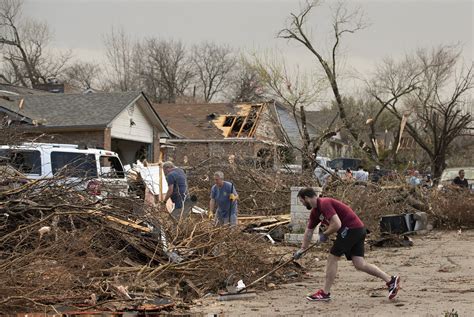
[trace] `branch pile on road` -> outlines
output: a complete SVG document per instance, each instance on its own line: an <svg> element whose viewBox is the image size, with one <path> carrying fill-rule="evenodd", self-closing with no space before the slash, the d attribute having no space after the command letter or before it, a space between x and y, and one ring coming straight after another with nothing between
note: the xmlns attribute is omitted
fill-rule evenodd
<svg viewBox="0 0 474 317"><path fill-rule="evenodd" d="M261 236L243 233L239 230L213 226L212 222L197 215L178 222L171 218L169 213L141 205L141 217L125 206L142 204L138 201L125 203L112 199L97 201L84 192L78 191L75 186L55 181L25 181L12 174L2 174L0 193L0 284L0 313L35 311L63 312L69 310L109 310L113 311L136 310L154 310L183 308L194 300L224 288L240 279L248 283L269 271L282 260L282 255L277 254ZM268 280L276 283L287 276L295 276L294 272L299 269L296 265L286 267L279 275L275 275Z"/></svg>

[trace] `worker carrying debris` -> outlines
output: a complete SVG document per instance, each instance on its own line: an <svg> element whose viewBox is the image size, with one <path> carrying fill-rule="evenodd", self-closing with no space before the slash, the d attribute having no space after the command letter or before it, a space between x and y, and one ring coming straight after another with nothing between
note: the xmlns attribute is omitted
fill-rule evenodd
<svg viewBox="0 0 474 317"><path fill-rule="evenodd" d="M216 217L216 225L222 225L229 224L233 226L237 225L237 218L238 208L237 204L238 194L235 187L233 183L224 180L224 173L220 171L216 171L214 174L214 178L215 184L211 187L210 204L210 215L212 215L216 207L218 208L215 213Z"/></svg>
<svg viewBox="0 0 474 317"><path fill-rule="evenodd" d="M188 214L189 212L188 204L185 202L189 201L187 178L183 170L176 167L172 162L168 161L163 163L163 171L166 176L166 180L168 185L168 190L163 200L166 204L167 199L171 199L174 204L174 208L170 214L176 219L177 219Z"/></svg>
<svg viewBox="0 0 474 317"><path fill-rule="evenodd" d="M338 261L342 255L346 256L347 260L351 260L355 268L385 281L389 291L388 299L393 299L397 294L400 284L400 276L390 276L381 270L375 265L367 263L364 258L364 242L366 235L366 229L363 223L351 208L340 201L330 198L319 198L312 188L304 188L299 191L297 196L301 202L307 209L311 211L301 248L293 254L294 259L298 259L303 255L303 251L309 246L315 227L320 223L327 226L324 231L320 229L318 240L321 242L326 242L331 234L337 233L336 239L331 249L327 260L325 284L323 288L306 297L309 301L327 301L331 299L330 295L330 291L336 277Z"/></svg>

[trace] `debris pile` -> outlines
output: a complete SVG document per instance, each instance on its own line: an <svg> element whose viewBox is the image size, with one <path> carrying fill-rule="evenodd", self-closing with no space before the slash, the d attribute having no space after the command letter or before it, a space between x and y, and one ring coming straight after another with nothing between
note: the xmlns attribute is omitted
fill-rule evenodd
<svg viewBox="0 0 474 317"><path fill-rule="evenodd" d="M296 186L318 186L316 179L309 175L303 175L300 173L292 173L286 170L260 169L248 165L237 162L228 163L225 159L215 157L185 169L188 176L188 182L190 186L190 192L198 197L198 204L202 207L207 209L209 200L210 189L214 183L213 174L216 171L223 171L225 180L233 183L240 196L239 203L239 214L244 215L273 215L288 214L290 211L290 205L291 187Z"/></svg>
<svg viewBox="0 0 474 317"><path fill-rule="evenodd" d="M398 183L394 182L389 185L381 186L369 183L363 184L352 182L354 183L343 183L337 184L328 188L324 195L338 199L349 205L357 213L369 230L375 233L379 233L379 223L382 216L409 213L414 213L420 211L425 212L429 210L429 203L427 195L419 189L400 182Z"/></svg>
<svg viewBox="0 0 474 317"><path fill-rule="evenodd" d="M441 191L435 188L429 189L411 186L401 180L399 181L393 181L388 184L379 185L370 183L363 184L354 182L350 183L344 182L335 183L324 191L325 196L332 197L340 200L351 206L369 229L369 230L378 235L380 227L380 220L382 216L425 212L435 228L474 228L474 193L467 190L453 189L445 190Z"/></svg>
<svg viewBox="0 0 474 317"><path fill-rule="evenodd" d="M430 202L432 207L430 213L435 227L447 229L474 228L474 192L457 188L450 188L442 191L434 191L430 193Z"/></svg>
<svg viewBox="0 0 474 317"><path fill-rule="evenodd" d="M194 300L224 288L235 281L242 279L247 283L256 279L280 263L282 256L275 253L261 235L243 233L239 230L213 226L212 222L197 215L177 222L167 212L147 207L140 201L133 201L128 204L118 203L112 198L98 201L84 192L78 191L75 186L61 182L46 180L23 183L10 175L1 179L0 200L0 266L1 272L0 313L35 311L50 311L57 312L63 309L82 310L95 309L116 311L137 310L157 311L162 309L183 308ZM285 276L285 270L293 272L299 268L291 265L284 268L282 274L271 276L268 281L276 283ZM137 205L141 208L140 216L136 216ZM128 207L131 203L135 205L134 212Z"/></svg>

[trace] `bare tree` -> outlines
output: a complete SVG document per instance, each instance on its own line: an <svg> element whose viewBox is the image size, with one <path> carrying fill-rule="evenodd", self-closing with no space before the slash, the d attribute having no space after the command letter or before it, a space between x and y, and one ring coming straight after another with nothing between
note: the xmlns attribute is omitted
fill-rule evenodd
<svg viewBox="0 0 474 317"><path fill-rule="evenodd" d="M193 66L189 55L186 51L185 46L182 42L176 41L158 40L153 38L146 41L146 51L149 67L154 77L158 80L156 84L161 91L158 102L164 102L175 103L177 98L184 95L191 84L194 74Z"/></svg>
<svg viewBox="0 0 474 317"><path fill-rule="evenodd" d="M399 119L406 121L406 130L419 146L425 151L429 158L434 179L439 178L446 165L446 158L453 141L464 135L471 135L470 131L474 130L471 112L463 110L469 101L469 94L473 87L473 65L466 68L460 65L460 50L454 47L442 46L431 51L425 50L419 50L415 56L407 58L413 63L408 70L401 68L399 72L415 73L418 82L415 88L404 99L403 105L398 105L392 102L387 104L387 109ZM386 72L386 82L390 82L394 72ZM378 100L382 99L377 95Z"/></svg>
<svg viewBox="0 0 474 317"><path fill-rule="evenodd" d="M262 80L258 71L245 57L241 57L234 68L231 80L228 94L230 99L234 102L255 102L262 101L265 97L265 85Z"/></svg>
<svg viewBox="0 0 474 317"><path fill-rule="evenodd" d="M205 102L209 102L218 94L222 92L228 86L231 72L236 63L236 59L233 50L226 46L220 46L214 43L205 42L193 47L192 61L195 67L198 81L198 86L202 93L202 97Z"/></svg>
<svg viewBox="0 0 474 317"><path fill-rule="evenodd" d="M338 109L339 117L351 135L362 149L373 158L372 148L362 139L357 129L348 118L346 106L340 90L338 79L338 57L337 53L344 35L355 33L365 27L362 11L358 10L349 11L344 4L340 3L334 8L334 17L332 23L332 28L333 42L331 45L329 56L323 56L324 49L320 43L310 38L309 32L306 28L308 16L313 9L319 6L320 1L309 1L304 7L300 13L296 14L292 13L290 16L290 23L288 27L281 30L277 37L296 41L304 46L310 53L316 57L319 67L321 67L325 74L334 96Z"/></svg>
<svg viewBox="0 0 474 317"><path fill-rule="evenodd" d="M71 84L85 89L92 88L97 84L98 77L100 73L101 69L99 65L93 63L87 62L76 62L64 70L65 81Z"/></svg>
<svg viewBox="0 0 474 317"><path fill-rule="evenodd" d="M116 29L112 28L111 32L104 36L105 51L109 66L106 70L108 73L107 84L110 90L126 91L137 90L140 88L137 81L134 62L135 61L134 57L138 49L139 44L135 41L121 28Z"/></svg>
<svg viewBox="0 0 474 317"><path fill-rule="evenodd" d="M8 82L25 86L34 86L38 84L47 82L47 78L57 77L63 69L71 56L70 52L59 54L53 54L48 48L49 41L51 40L51 33L47 24L43 22L22 18L21 14L23 2L20 0L2 0L0 3L0 43L2 47L2 53L4 61L2 69L2 79Z"/></svg>
<svg viewBox="0 0 474 317"><path fill-rule="evenodd" d="M308 107L316 102L321 93L325 89L323 83L315 77L301 72L297 68L294 72L290 72L284 60L276 58L272 59L268 58L264 59L260 59L256 56L254 66L265 86L269 96L282 103L290 112L297 126L299 136L300 144L295 143L284 129L281 131L289 145L300 152L302 157L302 169L308 171L312 172L316 166L315 158L322 145L332 137L336 135L340 128L332 128L337 118L336 117L324 128L320 134L316 135L309 130L306 113Z"/></svg>
<svg viewBox="0 0 474 317"><path fill-rule="evenodd" d="M376 128L380 119L387 115L394 116L389 112L389 108L396 109L405 96L407 96L418 88L421 78L421 72L412 59L408 57L400 62L397 62L391 59L386 59L378 68L373 78L367 85L369 95L373 97L378 105L378 109L371 113L366 122L370 129L369 133L369 137L373 155L380 159L384 153L380 153L377 142L376 133ZM399 123L395 129L394 143L389 154L386 158L386 161L396 162L399 145L400 137L403 132L404 124Z"/></svg>

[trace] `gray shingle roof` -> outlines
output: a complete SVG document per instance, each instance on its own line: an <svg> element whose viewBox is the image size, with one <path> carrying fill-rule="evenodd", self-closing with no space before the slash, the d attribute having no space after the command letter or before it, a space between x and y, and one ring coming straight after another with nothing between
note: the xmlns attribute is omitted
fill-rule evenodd
<svg viewBox="0 0 474 317"><path fill-rule="evenodd" d="M14 92L15 93L21 95L48 95L52 93L46 91L19 86L9 84L5 83L0 83L0 91Z"/></svg>
<svg viewBox="0 0 474 317"><path fill-rule="evenodd" d="M137 98L142 94L139 92L118 92L114 93L69 94L24 95L20 97L24 99L23 110L19 111L17 106L9 110L25 115L30 118L36 120L40 124L49 127L105 126L111 122L114 118ZM1 106L9 107L5 104Z"/></svg>

